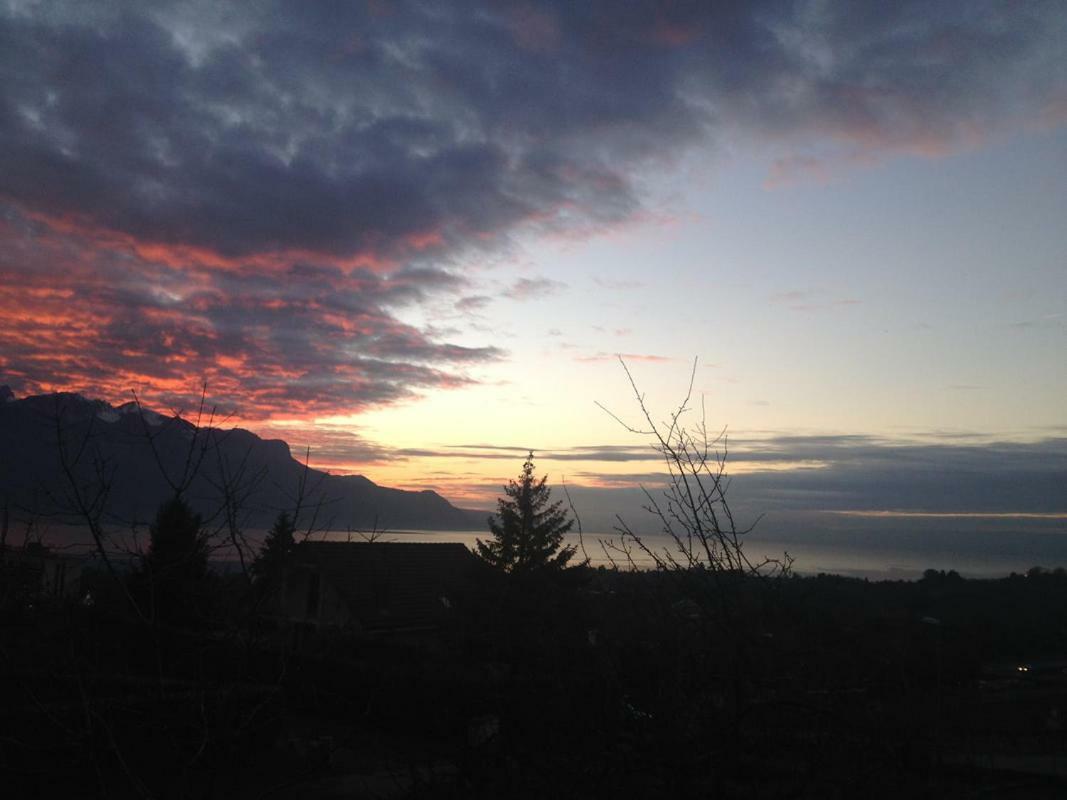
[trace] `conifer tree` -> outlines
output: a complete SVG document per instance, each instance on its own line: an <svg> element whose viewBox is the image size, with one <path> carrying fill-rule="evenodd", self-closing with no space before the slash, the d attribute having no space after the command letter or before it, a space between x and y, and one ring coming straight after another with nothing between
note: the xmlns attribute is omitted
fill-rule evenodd
<svg viewBox="0 0 1067 800"><path fill-rule="evenodd" d="M136 587L148 593L150 613L153 618L171 623L189 623L201 618L207 577L208 542L203 530L201 516L193 511L179 494L159 506L154 522L150 527L150 545L144 561L144 570L133 579Z"/></svg>
<svg viewBox="0 0 1067 800"><path fill-rule="evenodd" d="M489 518L488 523L492 538L487 541L477 540L477 555L490 566L511 573L527 572L544 569L560 570L566 567L576 550L575 546L563 546L563 535L570 531L573 523L562 508L562 501L551 503L551 491L546 484L547 476L537 480L534 475L533 452L529 453L518 480L510 480L504 488L506 496L498 500L498 514Z"/></svg>
<svg viewBox="0 0 1067 800"><path fill-rule="evenodd" d="M295 524L286 511L281 511L264 541L263 548L251 567L256 578L270 582L277 582L292 552L294 545Z"/></svg>
<svg viewBox="0 0 1067 800"><path fill-rule="evenodd" d="M201 517L193 511L180 496L174 496L159 507L154 521L150 528L150 544L146 559L146 565L155 581L177 585L202 579L207 572L207 542L203 534Z"/></svg>

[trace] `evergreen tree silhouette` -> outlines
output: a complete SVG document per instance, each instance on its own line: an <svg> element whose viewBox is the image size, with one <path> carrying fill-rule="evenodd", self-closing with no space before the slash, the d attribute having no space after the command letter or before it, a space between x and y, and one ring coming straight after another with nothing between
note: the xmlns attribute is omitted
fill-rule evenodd
<svg viewBox="0 0 1067 800"><path fill-rule="evenodd" d="M562 501L551 502L551 491L546 484L547 476L537 480L534 474L533 453L529 452L518 480L510 480L504 488L506 496L498 500L498 513L487 521L493 538L487 541L477 540L477 555L490 566L511 573L519 573L545 569L560 570L566 567L576 550L575 546L563 546L563 536L571 529L573 522L562 509Z"/></svg>
<svg viewBox="0 0 1067 800"><path fill-rule="evenodd" d="M143 577L148 581L154 617L172 622L189 622L200 616L205 580L207 576L208 542L202 528L202 517L193 511L179 495L161 504L150 528L150 545L146 556Z"/></svg>
<svg viewBox="0 0 1067 800"><path fill-rule="evenodd" d="M286 511L281 511L277 517L271 529L266 536L262 550L253 563L252 572L255 578L273 584L277 583L294 547L295 524Z"/></svg>
<svg viewBox="0 0 1067 800"><path fill-rule="evenodd" d="M180 496L176 496L160 505L154 522L150 527L150 544L146 559L146 564L155 581L178 584L203 578L207 570L207 543L202 531L202 521L200 515L193 512Z"/></svg>

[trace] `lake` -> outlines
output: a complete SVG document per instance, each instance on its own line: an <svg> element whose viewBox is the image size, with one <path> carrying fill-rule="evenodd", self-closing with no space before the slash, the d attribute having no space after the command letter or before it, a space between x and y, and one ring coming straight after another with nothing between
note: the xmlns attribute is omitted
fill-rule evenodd
<svg viewBox="0 0 1067 800"><path fill-rule="evenodd" d="M1034 566L1053 567L1067 564L1067 535L1055 533L995 533L964 531L925 532L921 540L903 533L872 536L866 532L846 534L836 532L822 536L811 534L786 539L751 536L745 544L745 552L751 561L781 557L785 551L794 559L793 570L804 575L825 573L874 579L915 580L927 569L955 570L965 577L985 578L1004 577L1013 572L1022 573ZM473 549L477 539L487 539L487 531L398 531L385 533L380 540L403 542L460 542ZM619 534L583 533L585 552L594 566L610 565L609 553L622 566L626 557L610 548L610 542L619 543ZM661 552L674 543L664 535L645 535L641 538L650 549ZM641 567L651 567L654 561L648 556L637 551L633 560ZM336 532L316 535L331 540L346 540L348 533ZM577 534L568 534L564 541L580 548L582 542Z"/></svg>
<svg viewBox="0 0 1067 800"><path fill-rule="evenodd" d="M1021 573L1034 566L1050 568L1067 564L1067 533L1053 529L1041 532L968 529L924 529L914 527L877 530L803 530L790 535L748 535L744 551L751 561L780 557L786 551L794 559L793 570L804 575L824 573L873 579L915 580L927 569L955 570L965 577L992 578ZM610 566L612 556L621 567L626 565L626 557L610 546L619 544L618 533L567 534L565 542L584 550L593 566ZM489 537L485 530L439 531L407 530L384 532L378 541L413 542L459 542L474 550L476 539ZM76 555L92 553L91 539L84 529L51 527L41 534L46 545ZM115 536L108 549L120 559L139 548L147 547L148 534L143 529L138 536ZM666 536L652 534L641 537L647 546L660 553L673 544ZM314 539L361 541L359 535L336 531L314 533ZM232 547L223 545L215 551L215 560L221 564L236 561ZM636 550L632 558L639 567L653 567L652 558ZM248 531L247 539L253 547L262 541L263 531ZM21 545L23 536L12 536L7 544Z"/></svg>

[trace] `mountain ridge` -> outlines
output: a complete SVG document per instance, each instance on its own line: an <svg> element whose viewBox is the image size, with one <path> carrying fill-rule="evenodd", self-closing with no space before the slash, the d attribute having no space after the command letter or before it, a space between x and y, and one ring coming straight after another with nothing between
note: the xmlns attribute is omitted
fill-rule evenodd
<svg viewBox="0 0 1067 800"><path fill-rule="evenodd" d="M91 499L106 487L106 516L111 524L143 524L152 519L156 508L181 485L188 502L206 518L215 519L225 512L225 497L235 499L240 524L252 528L267 528L279 511L301 509L301 523L338 530L404 529L461 530L484 527L487 512L458 508L433 490L404 490L381 486L362 475L337 475L307 466L293 458L289 443L281 439L266 439L244 428L199 427L180 416L166 416L131 401L115 407L106 401L67 392L16 397L8 386L0 386L0 501L44 518L77 519L78 494ZM66 475L64 461L73 468Z"/></svg>

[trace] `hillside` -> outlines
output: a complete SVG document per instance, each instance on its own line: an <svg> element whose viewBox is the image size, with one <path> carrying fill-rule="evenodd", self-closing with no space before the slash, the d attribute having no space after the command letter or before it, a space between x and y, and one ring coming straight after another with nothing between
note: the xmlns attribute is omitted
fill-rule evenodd
<svg viewBox="0 0 1067 800"><path fill-rule="evenodd" d="M14 507L52 516L72 510L71 482L65 477L60 453L65 452L82 497L93 498L105 484L109 487L106 500L107 518L113 523L148 520L185 472L195 472L186 494L193 507L209 517L221 507L226 484L240 497L240 522L245 527L267 527L280 509L293 509L305 470L284 441L264 439L245 429L197 428L186 420L162 415L131 403L118 406L68 393L40 395L17 399L6 386L0 388L0 495L6 496ZM486 513L457 508L433 491L407 491L380 486L360 475L333 475L313 468L306 471L304 509L318 508L318 521L334 529L407 528L446 530L482 528Z"/></svg>

